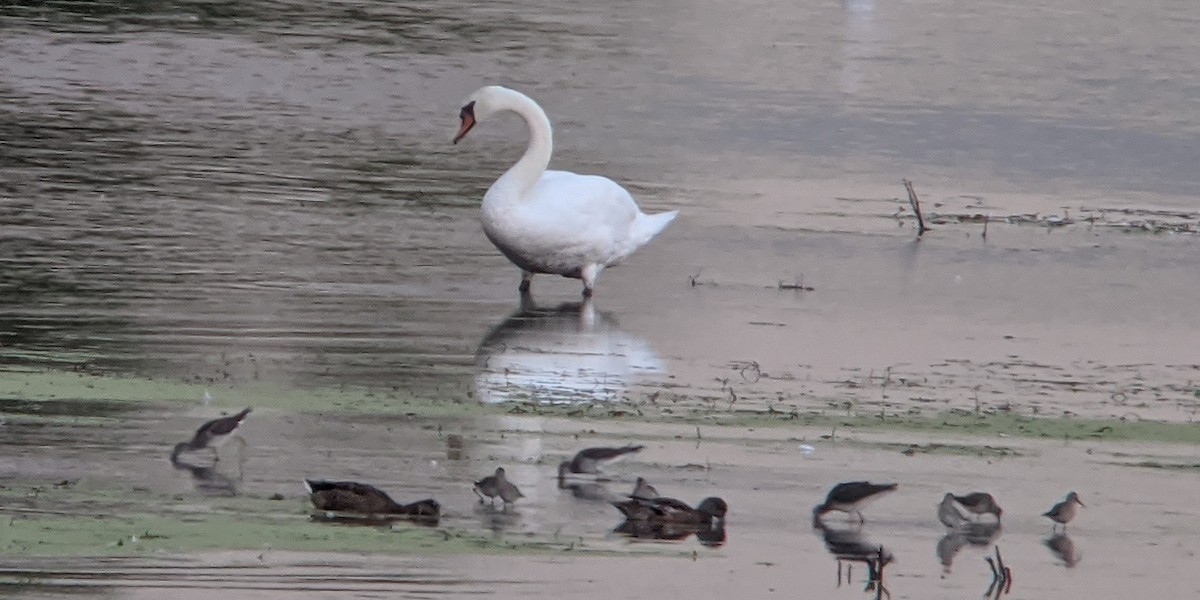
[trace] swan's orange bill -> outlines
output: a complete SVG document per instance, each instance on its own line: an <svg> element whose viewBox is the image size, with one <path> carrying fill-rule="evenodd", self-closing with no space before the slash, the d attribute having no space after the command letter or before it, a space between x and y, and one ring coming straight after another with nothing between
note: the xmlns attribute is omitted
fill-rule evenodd
<svg viewBox="0 0 1200 600"><path fill-rule="evenodd" d="M456 144L460 140L466 135L475 124L476 120L474 114L474 100L463 107L460 113L461 125L457 134L453 139L452 143Z"/></svg>

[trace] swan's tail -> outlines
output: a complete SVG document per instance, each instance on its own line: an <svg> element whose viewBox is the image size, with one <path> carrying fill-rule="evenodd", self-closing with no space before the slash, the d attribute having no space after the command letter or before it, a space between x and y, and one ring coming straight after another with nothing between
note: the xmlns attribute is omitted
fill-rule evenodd
<svg viewBox="0 0 1200 600"><path fill-rule="evenodd" d="M634 243L634 248L639 247L645 244L659 234L675 219L678 214L677 210L648 215L644 213L640 214L634 222L631 231L631 238Z"/></svg>

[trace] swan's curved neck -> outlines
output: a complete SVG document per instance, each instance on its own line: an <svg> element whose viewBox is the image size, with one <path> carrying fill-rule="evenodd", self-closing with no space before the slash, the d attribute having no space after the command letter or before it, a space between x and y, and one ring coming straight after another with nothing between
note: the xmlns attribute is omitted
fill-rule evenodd
<svg viewBox="0 0 1200 600"><path fill-rule="evenodd" d="M523 94L511 90L507 90L497 111L510 110L522 116L528 125L530 136L528 146L522 157L493 184L493 188L510 188L519 196L535 184L548 167L553 148L551 124L545 112L531 99Z"/></svg>

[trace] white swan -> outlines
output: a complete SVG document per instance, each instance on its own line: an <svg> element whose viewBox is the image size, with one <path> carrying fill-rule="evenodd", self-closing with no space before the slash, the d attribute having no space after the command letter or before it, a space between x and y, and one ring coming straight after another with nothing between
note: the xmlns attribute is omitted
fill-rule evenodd
<svg viewBox="0 0 1200 600"><path fill-rule="evenodd" d="M461 140L475 124L498 112L513 111L524 117L530 131L530 140L524 155L490 186L482 201L482 224L486 235L507 258L522 270L521 292L528 292L533 275L537 273L555 274L583 280L583 296L590 298L597 278L603 269L618 264L662 231L677 216L677 211L647 215L640 210L628 191L608 178L547 169L552 152L552 129L546 114L537 103L520 92L499 86L486 86L472 93L460 112L461 126L453 142Z"/></svg>

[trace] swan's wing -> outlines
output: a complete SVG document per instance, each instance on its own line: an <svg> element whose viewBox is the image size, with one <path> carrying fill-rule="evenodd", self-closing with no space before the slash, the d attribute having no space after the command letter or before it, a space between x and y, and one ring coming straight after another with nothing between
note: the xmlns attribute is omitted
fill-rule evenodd
<svg viewBox="0 0 1200 600"><path fill-rule="evenodd" d="M564 265L581 265L591 263L607 265L617 264L630 255L654 235L645 231L646 215L642 214L629 192L612 180L600 176L582 175L560 171L548 171L527 193L521 205L522 220L540 239L534 243L552 251L558 262Z"/></svg>
<svg viewBox="0 0 1200 600"><path fill-rule="evenodd" d="M562 171L547 171L526 194L524 205L529 211L526 217L541 221L540 231L561 231L576 244L615 248L621 246L629 236L631 226L640 211L629 192L612 180L601 176L583 175Z"/></svg>

